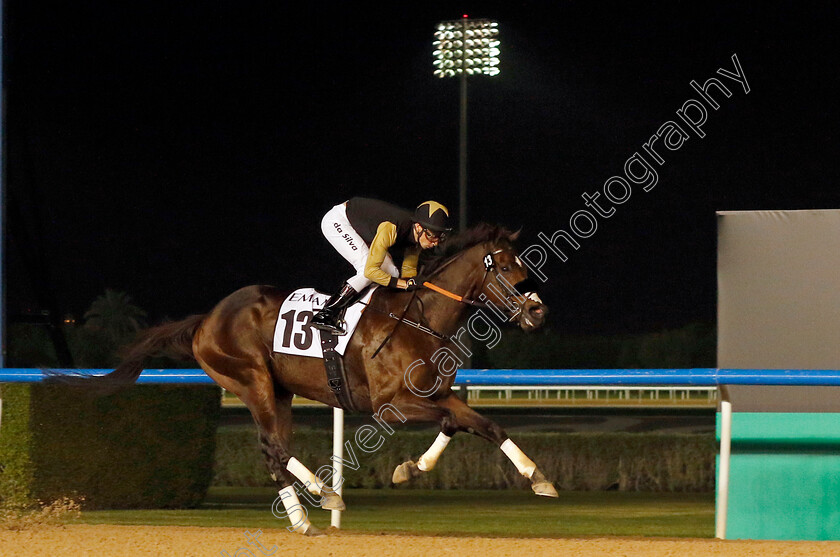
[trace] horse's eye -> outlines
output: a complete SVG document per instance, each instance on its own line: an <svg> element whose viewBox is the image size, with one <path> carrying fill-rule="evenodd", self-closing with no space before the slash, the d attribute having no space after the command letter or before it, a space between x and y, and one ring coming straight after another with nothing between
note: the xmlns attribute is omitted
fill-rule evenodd
<svg viewBox="0 0 840 557"><path fill-rule="evenodd" d="M501 270L504 272L507 272L511 269L507 266L502 266Z"/></svg>

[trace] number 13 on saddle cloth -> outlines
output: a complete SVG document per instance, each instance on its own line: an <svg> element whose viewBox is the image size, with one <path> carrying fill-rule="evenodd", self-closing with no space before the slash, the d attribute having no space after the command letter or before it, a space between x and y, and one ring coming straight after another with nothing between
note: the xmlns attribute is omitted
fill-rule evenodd
<svg viewBox="0 0 840 557"><path fill-rule="evenodd" d="M310 326L309 322L314 314L323 307L330 295L308 288L303 288L294 291L286 298L280 308L274 334L273 351L286 354L322 358L323 356L320 340L319 331ZM376 287L372 286L358 302L346 309L345 318L347 334L339 336L336 352L343 355L362 314Z"/></svg>

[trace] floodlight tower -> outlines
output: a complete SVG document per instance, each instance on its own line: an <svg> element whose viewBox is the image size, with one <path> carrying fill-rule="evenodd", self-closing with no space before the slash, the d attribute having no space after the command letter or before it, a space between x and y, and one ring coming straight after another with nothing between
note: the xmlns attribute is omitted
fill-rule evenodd
<svg viewBox="0 0 840 557"><path fill-rule="evenodd" d="M495 76L499 74L499 57L498 22L486 19L470 19L465 14L461 20L444 21L438 24L434 43L434 75L441 78L458 77L460 81L459 169L459 231L465 231L467 218L466 208L467 158L467 76L472 75Z"/></svg>

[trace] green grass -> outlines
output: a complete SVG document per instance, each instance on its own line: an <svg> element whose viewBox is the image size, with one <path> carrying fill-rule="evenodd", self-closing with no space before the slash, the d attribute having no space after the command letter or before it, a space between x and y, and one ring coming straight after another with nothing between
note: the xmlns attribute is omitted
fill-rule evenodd
<svg viewBox="0 0 840 557"><path fill-rule="evenodd" d="M714 537L714 495L705 493L561 492L559 499L545 499L521 490L480 491L387 489L383 490L356 489L344 493L348 509L342 516L342 529L349 532L408 533L426 535L470 535L512 537L634 536L686 537ZM271 515L271 505L277 492L270 488L242 488L220 487L211 489L206 502L201 508L180 510L129 510L84 512L77 522L88 523L203 526L249 528L275 528L288 526L288 522ZM309 515L314 524L324 528L329 526L330 512L310 508Z"/></svg>

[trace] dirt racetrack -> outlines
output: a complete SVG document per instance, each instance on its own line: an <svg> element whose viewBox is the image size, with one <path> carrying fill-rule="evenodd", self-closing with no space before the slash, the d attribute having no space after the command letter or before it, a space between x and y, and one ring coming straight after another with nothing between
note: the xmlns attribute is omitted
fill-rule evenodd
<svg viewBox="0 0 840 557"><path fill-rule="evenodd" d="M282 530L264 530L257 539L264 549L248 544L242 529L226 528L151 526L70 525L62 527L38 527L21 531L0 530L0 556L54 556L58 555L91 556L163 556L206 557L222 555L244 557L250 553L237 549L250 547L253 556L273 554L310 556L361 557L436 555L456 555L466 557L577 555L592 557L679 557L690 556L707 557L840 556L840 542L727 541L700 539L610 538L513 539L509 538L437 537L338 533L318 538L309 538Z"/></svg>

